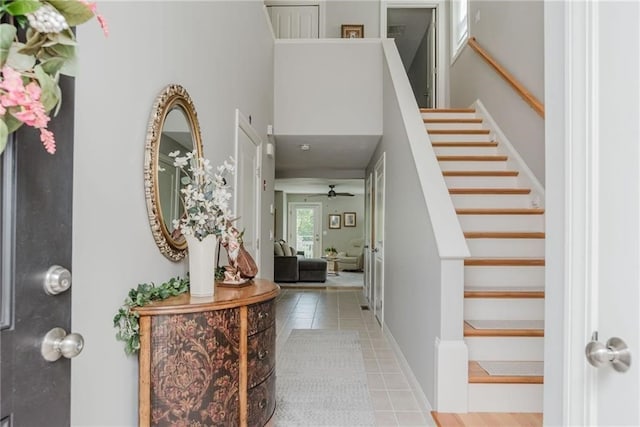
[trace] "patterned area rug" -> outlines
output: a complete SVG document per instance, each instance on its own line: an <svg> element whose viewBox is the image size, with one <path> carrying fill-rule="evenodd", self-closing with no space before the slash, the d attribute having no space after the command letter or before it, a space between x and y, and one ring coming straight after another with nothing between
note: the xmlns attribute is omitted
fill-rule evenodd
<svg viewBox="0 0 640 427"><path fill-rule="evenodd" d="M280 351L276 367L276 382L277 398L275 418L275 426L374 426L375 422L373 407L369 396L365 369L357 331L345 331L294 329Z"/></svg>

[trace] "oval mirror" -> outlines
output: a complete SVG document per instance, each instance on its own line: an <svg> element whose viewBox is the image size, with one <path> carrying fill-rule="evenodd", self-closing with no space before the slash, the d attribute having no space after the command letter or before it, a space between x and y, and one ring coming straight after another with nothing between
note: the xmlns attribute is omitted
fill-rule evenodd
<svg viewBox="0 0 640 427"><path fill-rule="evenodd" d="M202 156L202 147L200 129L195 108L189 94L182 86L173 84L166 87L158 96L154 104L149 123L145 148L145 193L150 224L153 236L161 252L168 258L174 261L180 261L186 254L186 241L180 232L174 228L173 221L183 215L183 208L180 199L180 170L173 165L173 158L168 154L179 150L181 155L195 150L198 156Z"/></svg>

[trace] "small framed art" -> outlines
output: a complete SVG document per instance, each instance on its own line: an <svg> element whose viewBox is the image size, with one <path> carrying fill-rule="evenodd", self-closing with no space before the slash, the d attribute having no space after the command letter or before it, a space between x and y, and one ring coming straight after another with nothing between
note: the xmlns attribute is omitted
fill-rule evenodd
<svg viewBox="0 0 640 427"><path fill-rule="evenodd" d="M360 24L343 24L341 27L341 38L364 38L364 25Z"/></svg>

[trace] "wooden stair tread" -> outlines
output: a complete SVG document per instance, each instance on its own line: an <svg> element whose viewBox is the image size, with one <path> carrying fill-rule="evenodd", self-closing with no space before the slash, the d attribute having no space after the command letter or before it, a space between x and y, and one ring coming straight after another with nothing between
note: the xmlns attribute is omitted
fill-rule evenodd
<svg viewBox="0 0 640 427"><path fill-rule="evenodd" d="M493 298L516 299L532 299L536 298L539 299L544 298L545 294L544 290L514 289L475 289L468 286L464 291L464 298Z"/></svg>
<svg viewBox="0 0 640 427"><path fill-rule="evenodd" d="M543 384L543 376L491 376L475 361L469 361L469 372L468 370L469 383L483 383L506 384Z"/></svg>
<svg viewBox="0 0 640 427"><path fill-rule="evenodd" d="M492 132L488 129L433 129L431 130L427 130L428 134L439 135L459 134L468 135L487 135Z"/></svg>
<svg viewBox="0 0 640 427"><path fill-rule="evenodd" d="M505 155L442 155L437 157L437 161L506 161L509 157Z"/></svg>
<svg viewBox="0 0 640 427"><path fill-rule="evenodd" d="M511 170L504 170L488 171L481 170L477 171L442 171L443 176L448 177L515 177L519 175L519 171Z"/></svg>
<svg viewBox="0 0 640 427"><path fill-rule="evenodd" d="M508 413L486 412L447 413L432 411L431 415L438 427L468 427L491 426L528 427L542 427L543 423L543 413Z"/></svg>
<svg viewBox="0 0 640 427"><path fill-rule="evenodd" d="M502 239L500 238L511 239L521 238L528 239L545 239L545 232L500 232L478 231L474 232L470 231L464 233L465 238L489 238Z"/></svg>
<svg viewBox="0 0 640 427"><path fill-rule="evenodd" d="M544 258L467 258L464 262L464 266L544 266L545 262Z"/></svg>
<svg viewBox="0 0 640 427"><path fill-rule="evenodd" d="M531 190L527 188L450 188L449 193L453 195L498 195L521 195L530 194Z"/></svg>
<svg viewBox="0 0 640 427"><path fill-rule="evenodd" d="M481 118L435 118L437 119L431 118L423 118L423 122L427 124L434 123L482 123L483 119Z"/></svg>
<svg viewBox="0 0 640 427"><path fill-rule="evenodd" d="M490 147L494 148L498 146L498 143L495 141L487 141L489 142L481 141L440 141L436 142L432 142L432 147L452 147L456 148L483 147Z"/></svg>
<svg viewBox="0 0 640 427"><path fill-rule="evenodd" d="M455 212L459 215L539 215L544 214L544 208L458 208Z"/></svg>
<svg viewBox="0 0 640 427"><path fill-rule="evenodd" d="M476 111L475 109L463 108L420 108L420 112L423 113L475 113Z"/></svg>
<svg viewBox="0 0 640 427"><path fill-rule="evenodd" d="M506 327L502 329L487 329L475 328L465 321L464 324L464 336L467 337L544 337L544 329L521 329L510 327Z"/></svg>

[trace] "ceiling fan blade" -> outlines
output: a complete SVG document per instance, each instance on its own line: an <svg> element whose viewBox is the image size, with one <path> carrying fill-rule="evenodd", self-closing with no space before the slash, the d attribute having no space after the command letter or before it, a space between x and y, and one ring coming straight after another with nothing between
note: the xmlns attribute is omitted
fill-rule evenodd
<svg viewBox="0 0 640 427"><path fill-rule="evenodd" d="M336 193L337 196L347 196L351 197L355 195L351 193Z"/></svg>

